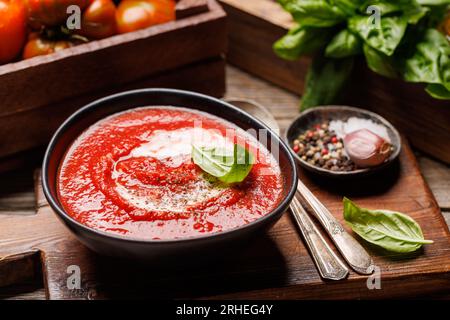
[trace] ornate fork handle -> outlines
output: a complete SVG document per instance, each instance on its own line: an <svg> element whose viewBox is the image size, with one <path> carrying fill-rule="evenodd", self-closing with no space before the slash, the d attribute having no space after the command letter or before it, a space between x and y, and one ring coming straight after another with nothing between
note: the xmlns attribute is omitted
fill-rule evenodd
<svg viewBox="0 0 450 320"><path fill-rule="evenodd" d="M349 265L357 272L361 274L371 274L373 271L373 263L372 259L365 249L345 230L341 224L317 198L312 193L299 179L298 186L298 192L311 208L314 214L325 229L340 252Z"/></svg>
<svg viewBox="0 0 450 320"><path fill-rule="evenodd" d="M294 217L305 240L307 246L312 256L319 273L324 279L339 280L346 278L348 274L348 270L344 263L332 250L326 242L296 197L295 196L291 204L291 210Z"/></svg>

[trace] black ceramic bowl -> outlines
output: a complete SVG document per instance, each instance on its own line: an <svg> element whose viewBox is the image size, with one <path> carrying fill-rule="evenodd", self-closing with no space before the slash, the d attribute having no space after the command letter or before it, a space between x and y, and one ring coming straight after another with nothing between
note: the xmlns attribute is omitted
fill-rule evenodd
<svg viewBox="0 0 450 320"><path fill-rule="evenodd" d="M301 113L299 117L293 121L286 131L285 135L285 139L289 146L290 150L301 167L309 171L322 176L343 179L363 177L377 172L389 166L399 155L401 148L401 138L395 127L382 117L372 112L362 109L345 106L322 106L315 107ZM309 129L316 124L324 121L337 120L344 121L352 117L356 117L365 119L369 119L378 124L382 125L386 128L393 147L393 150L388 159L382 164L375 167L359 169L347 172L337 171L333 171L315 166L302 159L292 150L293 142L299 135Z"/></svg>
<svg viewBox="0 0 450 320"><path fill-rule="evenodd" d="M167 89L143 89L113 95L96 101L82 108L67 119L56 132L51 140L45 155L42 174L43 187L46 198L57 215L82 243L98 253L110 256L144 259L176 258L184 254L194 255L227 247L232 244L240 245L246 243L244 239L259 230L264 230L276 222L287 209L295 193L297 182L297 175L295 162L285 143L264 124L250 115L229 104L211 97L191 92ZM266 129L268 133L267 144L269 151L272 144L279 145L279 161L284 181L283 198L277 208L263 217L248 224L232 230L192 238L168 240L148 240L136 239L99 231L86 226L78 222L65 212L58 198L57 191L57 178L60 165L66 151L77 137L86 129L98 121L112 114L137 107L152 106L178 106L203 111L230 121L245 130L250 129Z"/></svg>

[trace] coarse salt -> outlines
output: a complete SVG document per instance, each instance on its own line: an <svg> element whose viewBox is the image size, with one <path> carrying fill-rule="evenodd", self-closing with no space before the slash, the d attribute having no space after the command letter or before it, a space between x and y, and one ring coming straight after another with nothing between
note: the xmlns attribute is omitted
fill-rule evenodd
<svg viewBox="0 0 450 320"><path fill-rule="evenodd" d="M383 125L375 122L369 119L360 118L356 117L349 117L346 121L338 120L334 120L330 121L329 126L329 130L335 132L338 138L344 139L345 136L350 133L360 129L367 129L371 131L387 141L387 142L391 143L388 132L387 128Z"/></svg>

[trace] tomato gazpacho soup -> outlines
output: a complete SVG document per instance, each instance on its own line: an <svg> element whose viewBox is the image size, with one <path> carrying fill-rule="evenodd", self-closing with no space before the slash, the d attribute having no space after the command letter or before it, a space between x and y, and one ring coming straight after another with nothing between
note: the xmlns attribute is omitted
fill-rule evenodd
<svg viewBox="0 0 450 320"><path fill-rule="evenodd" d="M76 139L66 153L60 167L57 185L59 199L66 212L77 221L94 229L138 239L178 239L225 231L245 225L267 214L276 208L282 199L283 180L278 163L270 152L251 135L231 123L207 113L184 108L163 106L138 108L115 114L98 122L90 127ZM254 157L254 163L245 179L240 183L226 184L205 172L192 160L192 144L208 147L223 145L226 149L239 143L244 140L246 148Z"/></svg>

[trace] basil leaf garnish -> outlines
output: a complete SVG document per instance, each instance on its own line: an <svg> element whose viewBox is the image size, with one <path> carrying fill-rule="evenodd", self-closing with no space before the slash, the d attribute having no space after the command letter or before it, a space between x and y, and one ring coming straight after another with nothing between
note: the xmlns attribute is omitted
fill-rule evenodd
<svg viewBox="0 0 450 320"><path fill-rule="evenodd" d="M224 149L201 147L193 145L192 148L192 158L194 163L207 173L217 178L221 181L229 184L242 182L247 176L253 167L254 161L254 156L245 148L235 143L232 155Z"/></svg>
<svg viewBox="0 0 450 320"><path fill-rule="evenodd" d="M430 240L425 240L421 229L418 223L410 217L402 213L386 210L372 210L361 208L348 199L344 197L344 218L348 225L360 236L365 240L373 244L381 247L389 251L401 253L406 253L416 251L424 244L429 244L434 242Z"/></svg>

